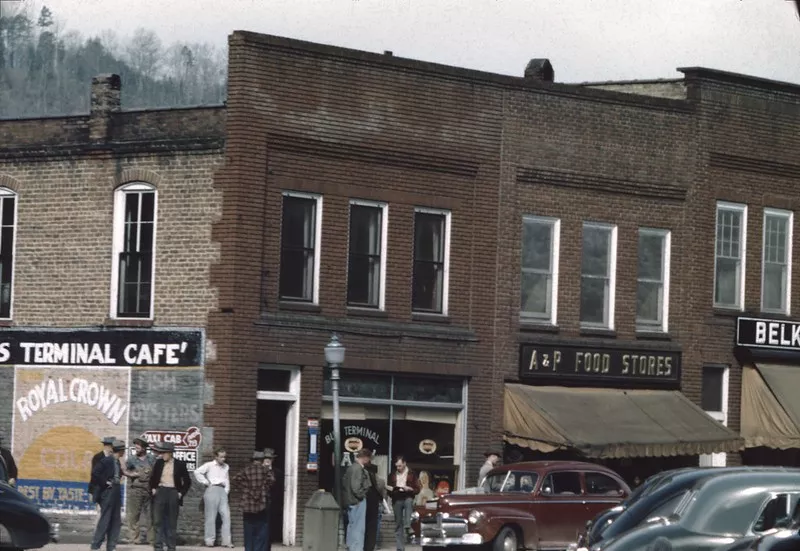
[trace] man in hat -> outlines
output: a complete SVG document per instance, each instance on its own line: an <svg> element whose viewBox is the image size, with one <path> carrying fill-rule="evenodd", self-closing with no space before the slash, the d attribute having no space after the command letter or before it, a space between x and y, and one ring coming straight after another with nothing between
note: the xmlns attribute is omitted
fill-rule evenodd
<svg viewBox="0 0 800 551"><path fill-rule="evenodd" d="M489 472L499 464L500 457L500 453L495 451L490 450L484 453L485 461L479 472L478 481L478 486L481 486L483 480Z"/></svg>
<svg viewBox="0 0 800 551"><path fill-rule="evenodd" d="M275 481L272 471L267 464L267 460L264 452L259 450L253 453L251 463L234 477L233 483L235 487L241 491L241 507L243 516L244 542L245 551L261 551L267 547L268 541L268 506L270 490Z"/></svg>
<svg viewBox="0 0 800 551"><path fill-rule="evenodd" d="M183 499L191 487L191 480L186 465L183 461L174 458L174 444L170 442L160 442L153 446L154 451L161 456L154 463L149 483L151 493L153 497L152 508L153 513L154 547L155 551L162 551L165 545L168 551L175 551L177 543L177 528L179 508L183 503Z"/></svg>
<svg viewBox="0 0 800 551"><path fill-rule="evenodd" d="M17 465L11 452L9 449L3 446L4 442L4 436L0 433L0 480L6 482L11 486L15 486L18 475Z"/></svg>
<svg viewBox="0 0 800 551"><path fill-rule="evenodd" d="M92 473L92 478L96 485L95 491L96 501L100 506L100 516L97 523L91 545L91 550L99 550L105 539L107 551L114 551L118 542L121 526L121 518L122 496L120 483L122 474L122 469L120 460L126 449L125 443L116 439L111 445L112 453L102 458L94 467Z"/></svg>
<svg viewBox="0 0 800 551"><path fill-rule="evenodd" d="M342 504L347 510L347 517L346 542L349 551L363 551L366 527L366 500L367 494L372 485L369 475L365 467L371 460L372 452L368 448L363 448L356 453L356 461L347 468L342 481L341 498Z"/></svg>
<svg viewBox="0 0 800 551"><path fill-rule="evenodd" d="M223 546L232 549L230 511L228 499L230 489L229 466L226 462L226 451L219 447L214 453L214 459L202 465L194 471L195 479L206 488L203 496L205 516L204 538L206 546L213 547L216 539L216 520L218 515L222 517L221 537Z"/></svg>
<svg viewBox="0 0 800 551"><path fill-rule="evenodd" d="M267 500L266 517L267 521L266 534L266 551L270 551L271 547L272 537L271 528L277 528L275 515L273 515L273 510L280 512L282 509L282 504L275 509L272 506L272 493L276 490L280 490L283 480L282 473L274 468L273 463L277 456L273 448L264 448L264 465L269 471L272 482L267 492Z"/></svg>
<svg viewBox="0 0 800 551"><path fill-rule="evenodd" d="M113 454L113 444L117 439L112 436L106 436L101 441L103 449L92 457L91 464L91 470L90 479L88 487L88 492L94 502L98 504L98 509L100 508L98 499L99 493L103 488L98 486L93 475L95 468L103 458L107 457Z"/></svg>
<svg viewBox="0 0 800 551"><path fill-rule="evenodd" d="M154 539L151 518L151 494L149 486L149 481L155 460L155 456L147 452L148 444L143 438L135 438L134 443L134 453L129 456L126 462L126 474L130 479L127 492L128 499L127 512L127 520L130 543L141 544L153 544Z"/></svg>

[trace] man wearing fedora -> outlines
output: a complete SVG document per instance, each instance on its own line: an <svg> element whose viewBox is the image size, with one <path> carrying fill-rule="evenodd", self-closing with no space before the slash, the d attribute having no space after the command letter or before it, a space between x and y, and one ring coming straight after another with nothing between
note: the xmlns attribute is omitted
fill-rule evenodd
<svg viewBox="0 0 800 551"><path fill-rule="evenodd" d="M174 444L170 442L159 442L153 446L154 452L160 456L154 464L149 483L153 501L151 506L153 511L154 549L160 551L166 546L167 551L175 551L177 543L177 528L179 508L183 503L183 499L191 487L191 480L185 462L174 458Z"/></svg>
<svg viewBox="0 0 800 551"><path fill-rule="evenodd" d="M16 480L18 476L17 466L13 456L8 448L4 447L4 438L3 434L0 434L0 480L5 482L12 486L16 486Z"/></svg>
<svg viewBox="0 0 800 551"><path fill-rule="evenodd" d="M499 464L500 458L500 453L492 450L490 450L484 453L485 461L481 468L479 472L478 481L478 486L481 486L483 480L489 472Z"/></svg>
<svg viewBox="0 0 800 551"><path fill-rule="evenodd" d="M226 462L226 450L219 448L214 451L214 459L205 463L194 471L194 478L206 488L203 495L205 518L204 538L206 546L213 547L216 539L216 520L218 515L222 517L221 537L223 547L232 548L230 511L228 497L230 491L229 466Z"/></svg>
<svg viewBox="0 0 800 551"><path fill-rule="evenodd" d="M103 449L92 457L91 464L90 479L88 487L88 492L95 503L98 503L98 510L99 508L99 504L94 497L98 489L93 473L95 468L103 458L110 456L113 452L113 444L117 439L112 436L106 436L101 441Z"/></svg>
<svg viewBox="0 0 800 551"><path fill-rule="evenodd" d="M251 463L234 477L233 484L241 493L241 507L243 516L244 542L245 551L263 551L268 545L268 509L270 491L275 479L271 469L266 463L273 458L267 459L263 450L253 452Z"/></svg>
<svg viewBox="0 0 800 551"><path fill-rule="evenodd" d="M148 444L143 438L135 438L134 443L134 452L128 458L126 462L126 470L130 480L127 491L128 500L127 513L127 520L130 543L141 544L153 544L154 538L151 520L151 494L149 486L150 477L155 461L155 457L147 452Z"/></svg>
<svg viewBox="0 0 800 551"><path fill-rule="evenodd" d="M112 454L102 458L95 466L92 471L92 478L95 484L94 493L95 500L100 506L100 515L95 530L91 545L91 550L99 550L105 539L107 551L114 551L118 542L121 526L122 495L120 482L123 474L120 459L124 454L126 447L124 442L116 440L111 443Z"/></svg>

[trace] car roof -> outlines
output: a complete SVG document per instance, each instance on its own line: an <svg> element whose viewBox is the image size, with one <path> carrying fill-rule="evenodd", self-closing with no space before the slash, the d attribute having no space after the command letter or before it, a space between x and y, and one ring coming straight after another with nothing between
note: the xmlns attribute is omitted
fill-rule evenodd
<svg viewBox="0 0 800 551"><path fill-rule="evenodd" d="M520 462L507 464L493 468L487 475L512 471L533 471L541 473L545 473L554 471L573 470L586 470L598 472L609 473L617 477L620 477L616 472L609 468L604 466L589 462L562 460L553 460L549 461L534 461Z"/></svg>

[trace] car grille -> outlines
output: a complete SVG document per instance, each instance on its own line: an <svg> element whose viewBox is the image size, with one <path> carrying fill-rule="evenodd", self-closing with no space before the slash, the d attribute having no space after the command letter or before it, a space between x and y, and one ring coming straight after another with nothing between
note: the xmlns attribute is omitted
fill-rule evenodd
<svg viewBox="0 0 800 551"><path fill-rule="evenodd" d="M420 523L421 537L439 538L443 537L452 538L457 538L462 536L468 532L468 527L466 519L456 518L451 517L445 518L442 513L437 513L436 518L425 519Z"/></svg>

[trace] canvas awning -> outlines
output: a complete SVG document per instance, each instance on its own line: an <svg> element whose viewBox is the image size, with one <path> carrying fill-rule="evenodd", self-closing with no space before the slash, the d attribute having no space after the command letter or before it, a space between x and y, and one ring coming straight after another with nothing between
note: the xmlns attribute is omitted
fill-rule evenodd
<svg viewBox="0 0 800 551"><path fill-rule="evenodd" d="M538 387L520 384L506 384L504 407L505 440L510 443L545 452L573 448L589 457L600 458L648 457L690 455L737 451L743 448L743 441L738 435L709 416L679 391L651 390L633 390L551 387Z"/></svg>
<svg viewBox="0 0 800 551"><path fill-rule="evenodd" d="M741 408L741 433L747 447L756 447L763 446L779 449L800 448L800 382L800 368L793 366L759 364L755 367L747 366L743 368Z"/></svg>

